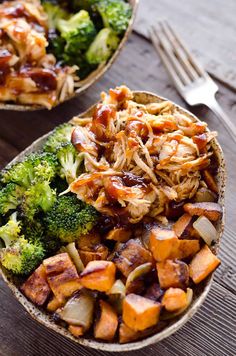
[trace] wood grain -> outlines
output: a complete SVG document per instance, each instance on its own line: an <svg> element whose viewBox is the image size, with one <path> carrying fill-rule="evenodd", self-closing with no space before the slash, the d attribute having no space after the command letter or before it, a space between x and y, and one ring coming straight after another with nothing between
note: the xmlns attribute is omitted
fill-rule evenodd
<svg viewBox="0 0 236 356"><path fill-rule="evenodd" d="M155 24L160 19L166 18L171 23L202 63L208 71L216 77L236 90L236 70L235 68L236 54L235 50L236 46L236 39L235 35L236 29L235 15L236 11L236 2L233 0L214 0L214 2L202 0L182 0L178 1L168 0L141 0L137 19L134 30L149 38L148 29L151 24Z"/></svg>
<svg viewBox="0 0 236 356"><path fill-rule="evenodd" d="M235 158L236 149L231 139L223 127L209 111L202 107L194 108L194 113L208 122L210 127L219 131L219 140L224 150L228 168L228 187L226 197L227 226L222 242L220 253L222 264L216 274L212 289L204 305L194 318L178 332L162 342L146 349L129 353L133 356L158 356L236 356L236 330L235 326L236 314L236 274L235 259L236 247L234 233L236 229L235 209L236 177L236 162ZM28 113L0 112L0 165L2 166L35 139L55 126L69 119L74 115L82 111L98 100L100 91L121 83L125 83L133 89L153 91L174 101L186 107L169 81L168 76L150 43L140 36L133 34L114 67L105 75L103 79L91 88L82 96L49 112L43 111ZM0 281L1 314L0 323L0 356L65 356L110 355L107 353L86 349L75 344L48 330L31 319L23 308L14 298L4 283ZM232 118L236 116L236 103L235 94L220 84L219 101Z"/></svg>

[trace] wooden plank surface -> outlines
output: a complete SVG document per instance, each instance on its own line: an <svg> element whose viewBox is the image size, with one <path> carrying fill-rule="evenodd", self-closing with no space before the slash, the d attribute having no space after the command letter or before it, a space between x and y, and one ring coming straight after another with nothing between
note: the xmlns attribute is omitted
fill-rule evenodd
<svg viewBox="0 0 236 356"><path fill-rule="evenodd" d="M223 147L228 165L228 187L226 196L227 226L222 242L221 251L222 264L216 274L212 289L204 305L194 318L175 334L158 344L143 350L132 352L130 356L145 356L147 352L151 356L157 355L168 356L236 356L236 330L235 326L236 314L236 276L235 257L236 247L234 233L236 229L235 209L236 173L235 146L223 127L211 113L205 108L200 107L194 109L195 114L208 122L210 127L219 131L219 140ZM164 96L186 107L170 83L167 75L160 61L150 43L140 36L133 34L118 60L111 70L95 85L79 98L73 100L49 112L45 111L30 113L0 112L0 165L2 166L35 139L52 128L56 125L69 119L74 115L84 110L99 98L99 92L119 84L126 83L131 89L152 91ZM0 281L1 316L0 321L0 356L39 356L110 355L107 353L83 348L48 330L31 319L26 312L13 297L3 281ZM235 94L220 84L219 102L225 107L231 117L236 117L236 107Z"/></svg>
<svg viewBox="0 0 236 356"><path fill-rule="evenodd" d="M183 38L207 69L211 73L219 79L227 83L236 90L236 69L235 65L236 59L236 23L235 19L236 9L236 0L216 0L212 1L200 0L181 0L177 1L169 0L141 0L137 20L135 26L135 30L143 35L148 37L148 28L159 20L165 18L170 22Z"/></svg>

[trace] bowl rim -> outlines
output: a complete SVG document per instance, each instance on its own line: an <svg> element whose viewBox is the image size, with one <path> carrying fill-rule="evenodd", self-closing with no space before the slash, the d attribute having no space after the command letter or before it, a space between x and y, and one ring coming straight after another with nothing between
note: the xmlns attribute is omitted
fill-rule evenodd
<svg viewBox="0 0 236 356"><path fill-rule="evenodd" d="M212 285L214 273L207 278L202 292L191 304L187 310L168 325L162 330L153 335L147 337L141 340L123 344L115 343L110 343L100 342L93 339L81 338L75 338L67 329L56 324L48 314L38 308L25 297L11 280L0 264L0 274L17 299L23 306L31 316L41 324L63 336L83 346L85 346L99 350L113 352L120 352L136 350L156 343L166 338L171 335L183 326L198 310L206 298ZM218 252L221 238L223 233L225 221L225 211L224 202L225 194L226 172L225 161L222 149L216 138L213 141L213 149L219 160L219 173L218 171L220 193L219 194L219 199L223 209L223 215L218 227L218 240L216 246L216 252ZM181 114L183 113L193 120L196 121L200 121L196 116L184 108L172 101L148 91L133 91L135 100L137 96L143 95L150 99L151 102L171 101ZM36 140L12 160L7 166L8 166L20 160L26 155L39 149L52 131L51 131ZM94 108L98 104L96 103L77 116L82 117L88 115Z"/></svg>
<svg viewBox="0 0 236 356"><path fill-rule="evenodd" d="M69 96L62 102L58 103L50 109L51 110L64 103L76 97L77 97L98 81L111 67L118 57L120 53L128 39L129 35L131 34L134 22L136 16L139 3L139 0L128 0L128 2L132 8L132 15L129 21L129 24L120 42L118 47L111 57L106 63L101 66L99 66L93 71L84 79L80 81L81 85L79 88L75 90L73 94ZM9 103L5 103L0 101L0 110L25 111L31 111L48 110L48 109L40 105L19 104Z"/></svg>

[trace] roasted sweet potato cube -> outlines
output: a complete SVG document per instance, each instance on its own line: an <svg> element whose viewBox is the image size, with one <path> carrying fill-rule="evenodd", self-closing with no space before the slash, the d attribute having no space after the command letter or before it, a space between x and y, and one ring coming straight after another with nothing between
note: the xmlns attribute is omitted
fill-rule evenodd
<svg viewBox="0 0 236 356"><path fill-rule="evenodd" d="M93 232L86 235L81 236L78 240L77 242L77 246L79 250L89 250L89 251L93 250L95 246L99 245L101 241L100 235L96 233Z"/></svg>
<svg viewBox="0 0 236 356"><path fill-rule="evenodd" d="M157 264L157 271L160 287L166 289L171 287L176 288L184 288L188 286L189 282L189 269L187 264L181 261L177 260L165 260L167 261L159 262Z"/></svg>
<svg viewBox="0 0 236 356"><path fill-rule="evenodd" d="M218 187L216 182L214 178L210 172L208 171L210 170L203 170L202 175L203 173L203 177L209 189L216 193L218 193Z"/></svg>
<svg viewBox="0 0 236 356"><path fill-rule="evenodd" d="M80 277L80 281L83 286L89 289L95 290L103 292L106 292L111 288L115 281L115 278L116 268L114 263L110 261L104 261L100 260L102 261L93 261L89 262L84 270L81 274Z"/></svg>
<svg viewBox="0 0 236 356"><path fill-rule="evenodd" d="M143 264L147 262L152 262L152 256L150 252L139 244L139 243L132 239L131 239L120 247L116 252L113 261L116 265L118 269L122 272L125 277L127 277L131 271L135 269L138 266Z"/></svg>
<svg viewBox="0 0 236 356"><path fill-rule="evenodd" d="M48 302L47 306L47 310L50 312L54 312L59 308L63 306L63 303L58 300L54 295L53 298Z"/></svg>
<svg viewBox="0 0 236 356"><path fill-rule="evenodd" d="M170 255L170 258L173 259L182 259L194 256L200 249L200 244L199 240L179 240L178 248L173 251L172 255Z"/></svg>
<svg viewBox="0 0 236 356"><path fill-rule="evenodd" d="M70 297L74 292L81 289L81 285L79 281L79 277L77 271L68 254L66 253L62 253L57 255L56 255L47 259L43 261L43 265L45 266L47 277L48 282L55 296L60 303L64 303L66 298Z"/></svg>
<svg viewBox="0 0 236 356"><path fill-rule="evenodd" d="M119 330L119 341L122 345L122 343L127 343L133 341L134 341L140 338L140 332L138 331L136 331L127 326L123 321L120 325Z"/></svg>
<svg viewBox="0 0 236 356"><path fill-rule="evenodd" d="M44 304L46 301L51 291L51 290L47 281L45 267L41 264L31 275L23 284L20 289L28 299L29 299L35 304L40 306Z"/></svg>
<svg viewBox="0 0 236 356"><path fill-rule="evenodd" d="M174 223L173 228L175 233L179 238L182 237L188 237L190 234L190 228L192 227L193 217L190 215L186 213L185 213Z"/></svg>
<svg viewBox="0 0 236 356"><path fill-rule="evenodd" d="M149 242L151 253L152 251L153 256L156 261L162 261L168 259L178 248L179 241L174 231L172 230L164 229L157 227L156 227L151 230L150 237L150 242Z"/></svg>
<svg viewBox="0 0 236 356"><path fill-rule="evenodd" d="M110 230L108 234L106 235L106 239L109 240L113 240L119 242L124 242L128 241L132 234L132 231L128 229L122 228L115 228L111 230Z"/></svg>
<svg viewBox="0 0 236 356"><path fill-rule="evenodd" d="M79 249L79 254L84 265L85 267L90 261L99 260L106 260L108 253L109 252L107 247L101 244L99 244L95 246L93 250L83 250Z"/></svg>
<svg viewBox="0 0 236 356"><path fill-rule="evenodd" d="M215 270L220 263L220 260L215 256L207 245L203 245L205 246L195 255L190 264L189 267L190 276L194 282L194 283L198 284L199 283L206 278L209 274Z"/></svg>
<svg viewBox="0 0 236 356"><path fill-rule="evenodd" d="M184 308L187 304L187 294L182 289L178 288L171 288L167 289L162 299L161 305L162 304L165 308L166 310L171 311L169 312L180 310L178 309Z"/></svg>
<svg viewBox="0 0 236 356"><path fill-rule="evenodd" d="M118 323L118 317L115 311L111 306L111 305L106 302L100 299L99 304L100 309L99 316L99 317L95 324L94 331L94 336L95 338L104 340L108 341L112 341L114 338L117 329Z"/></svg>
<svg viewBox="0 0 236 356"><path fill-rule="evenodd" d="M222 213L222 208L218 203L210 202L202 202L198 203L188 203L184 205L184 210L192 216L204 216L208 218L209 220L216 221L221 217Z"/></svg>
<svg viewBox="0 0 236 356"><path fill-rule="evenodd" d="M143 330L155 325L158 323L161 308L161 304L153 301L147 298L134 294L130 294L125 297L123 304L123 309L122 318L125 324L132 329L136 331Z"/></svg>
<svg viewBox="0 0 236 356"><path fill-rule="evenodd" d="M83 335L84 333L84 328L81 326L73 325L69 325L68 329L71 334L75 337L79 337Z"/></svg>

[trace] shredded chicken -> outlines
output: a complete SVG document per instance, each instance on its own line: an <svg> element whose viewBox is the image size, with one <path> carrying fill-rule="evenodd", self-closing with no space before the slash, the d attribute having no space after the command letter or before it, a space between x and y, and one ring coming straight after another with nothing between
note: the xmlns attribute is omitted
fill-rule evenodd
<svg viewBox="0 0 236 356"><path fill-rule="evenodd" d="M93 206L100 212L110 215L126 215L131 223L137 223L146 215L161 221L167 205L172 201L179 202L193 197L202 181L201 170L205 169L210 163L211 153L209 143L216 134L206 131L206 124L202 122L194 122L188 117L179 112L170 101L142 104L134 101L133 93L125 85L111 90L109 94L101 93L101 101L94 110L92 117L80 118L74 118L73 123L77 125L72 136L72 142L80 154L84 154L84 164L86 173L79 176L70 186L70 190L77 194L78 198Z"/></svg>

